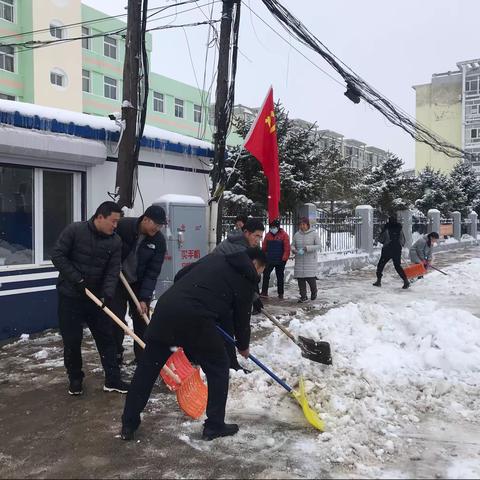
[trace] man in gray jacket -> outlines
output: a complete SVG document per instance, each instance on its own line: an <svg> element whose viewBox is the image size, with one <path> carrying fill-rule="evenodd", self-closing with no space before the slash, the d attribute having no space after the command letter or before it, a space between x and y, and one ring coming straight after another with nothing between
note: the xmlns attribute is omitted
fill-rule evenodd
<svg viewBox="0 0 480 480"><path fill-rule="evenodd" d="M437 243L433 241L439 239L439 234L436 232L432 232L427 235L424 235L417 240L411 247L409 251L410 257L411 262L416 264L423 263L426 268L432 259L432 253L433 247Z"/></svg>

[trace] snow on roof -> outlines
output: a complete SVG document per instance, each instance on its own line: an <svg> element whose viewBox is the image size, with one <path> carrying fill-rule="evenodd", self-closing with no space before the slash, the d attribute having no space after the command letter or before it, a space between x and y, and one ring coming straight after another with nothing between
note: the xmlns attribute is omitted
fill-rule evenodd
<svg viewBox="0 0 480 480"><path fill-rule="evenodd" d="M0 99L0 111L9 114L17 114L28 117L54 121L68 125L72 124L81 127L88 127L95 130L103 130L118 134L120 127L113 121L108 118L71 111L58 108L48 107L27 103ZM213 147L211 143L191 137L148 125L146 125L142 142L142 145L155 147L155 143L147 142L146 139L155 140L169 144L177 145L179 144L188 147L193 147L194 152L190 152L202 156L213 157ZM30 128L45 130L50 130L44 126L44 122L33 122L35 126ZM69 133L76 136L84 136L69 128L67 131L61 133ZM12 121L6 121L3 115L0 118L0 123L12 123Z"/></svg>
<svg viewBox="0 0 480 480"><path fill-rule="evenodd" d="M195 205L200 205L205 206L205 201L201 197L188 195L171 194L167 194L160 197L153 202L153 204L179 204L184 205L182 204Z"/></svg>

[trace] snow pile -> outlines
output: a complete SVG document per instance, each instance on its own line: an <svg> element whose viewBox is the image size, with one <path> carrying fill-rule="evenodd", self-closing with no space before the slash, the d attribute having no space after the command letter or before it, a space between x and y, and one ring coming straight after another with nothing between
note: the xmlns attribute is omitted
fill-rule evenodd
<svg viewBox="0 0 480 480"><path fill-rule="evenodd" d="M445 289L445 299L467 295L478 295L478 288L472 275L480 269L480 259L463 264L460 270L451 269L449 277L439 277L436 273L415 286L419 299L411 300L401 294L385 295L383 304L375 303L375 298L365 297L365 302L350 303L309 320L304 312L291 321L289 327L295 336L302 335L316 340L325 339L332 344L334 366L328 367L303 359L298 348L281 333L274 331L253 345L251 351L295 388L301 374L305 377L311 406L317 410L325 422L326 432L317 436L316 462L323 468L336 464L360 469L366 465L392 460L393 455L406 449L405 431L412 432L426 414L443 416L451 421L476 421L480 410L478 387L480 383L480 319L467 310L445 306L433 301L423 300L430 290L438 289L437 298ZM301 411L266 374L257 370L251 374L236 373L232 379L228 411L268 416L300 428L306 427ZM265 442L270 438L267 428Z"/></svg>

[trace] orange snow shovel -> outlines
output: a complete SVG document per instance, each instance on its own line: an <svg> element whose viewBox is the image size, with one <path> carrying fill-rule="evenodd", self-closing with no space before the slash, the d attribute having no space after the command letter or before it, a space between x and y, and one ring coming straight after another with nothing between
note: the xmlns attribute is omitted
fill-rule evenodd
<svg viewBox="0 0 480 480"><path fill-rule="evenodd" d="M199 370L194 368L190 364L190 369L186 368L178 368L174 372L169 365L174 365L176 360L183 355L183 350L179 349L167 361L161 370L162 378L169 377L169 381L166 386L176 385L172 388L176 393L177 401L181 409L184 413L192 418L197 419L202 416L206 409L208 397L208 391L206 386L200 376ZM112 320L138 343L144 349L146 344L107 307L103 305L101 301L91 292L85 288L86 295L106 313ZM186 357L184 361L189 363Z"/></svg>
<svg viewBox="0 0 480 480"><path fill-rule="evenodd" d="M423 264L419 263L420 264L412 264L405 267L403 269L408 279L414 278L425 275L427 272Z"/></svg>

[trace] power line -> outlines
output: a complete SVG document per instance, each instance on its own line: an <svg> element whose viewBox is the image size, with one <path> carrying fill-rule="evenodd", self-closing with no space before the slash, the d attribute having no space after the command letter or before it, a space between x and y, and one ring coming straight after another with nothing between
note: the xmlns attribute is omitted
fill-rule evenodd
<svg viewBox="0 0 480 480"><path fill-rule="evenodd" d="M125 17L129 14L126 13L124 14L112 15L101 17L96 18L91 20L87 20L80 22L73 23L61 26L61 28L68 28L78 26L84 26L113 19ZM180 3L176 3L175 5L169 5L148 9L148 11L158 11L155 13L151 14L147 19L169 8L175 7L196 2L198 0L187 0ZM39 33L48 32L50 31L50 27L47 28L34 30L27 32L15 33L15 34L0 36L0 41L6 38L9 38Z"/></svg>
<svg viewBox="0 0 480 480"><path fill-rule="evenodd" d="M434 150L453 158L469 158L469 153L445 140L425 126L414 120L408 115L396 108L394 104L370 85L329 51L315 35L311 33L305 25L293 15L277 0L262 0L264 4L286 31L293 35L299 41L323 57L343 78L347 86L346 96L355 103L359 103L361 98L372 106L393 124L399 126L414 139L419 142L427 144ZM345 69L341 64L345 65Z"/></svg>

